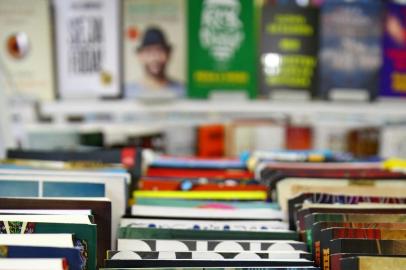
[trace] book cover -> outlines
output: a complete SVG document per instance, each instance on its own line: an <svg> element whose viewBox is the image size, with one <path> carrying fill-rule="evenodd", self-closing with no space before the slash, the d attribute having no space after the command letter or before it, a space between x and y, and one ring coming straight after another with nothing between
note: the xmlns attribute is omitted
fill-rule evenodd
<svg viewBox="0 0 406 270"><path fill-rule="evenodd" d="M390 255L406 255L406 240L381 240L359 239L333 239L330 244L330 254L325 253L324 256L337 253L363 253L367 254Z"/></svg>
<svg viewBox="0 0 406 270"><path fill-rule="evenodd" d="M197 130L197 156L207 158L214 158L223 157L225 154L225 126L221 124L205 124L199 126Z"/></svg>
<svg viewBox="0 0 406 270"><path fill-rule="evenodd" d="M92 269L91 266L87 266L84 260L81 256L80 250L76 248L63 248L41 247L19 246L0 246L0 258L33 258L66 258L67 262L69 266L69 269L78 270Z"/></svg>
<svg viewBox="0 0 406 270"><path fill-rule="evenodd" d="M185 35L186 29L185 6L186 0L158 0L154 1L140 0L126 0L122 2L123 22L123 53L124 75L124 98L144 98L148 97L155 98L166 96L171 97L185 97L186 67L186 39Z"/></svg>
<svg viewBox="0 0 406 270"><path fill-rule="evenodd" d="M306 252L307 250L305 243L296 241L274 240L249 241L233 240L222 241L216 240L156 240L122 239L118 239L118 246L117 250L122 251L130 250L133 251L177 251L181 252L194 251L202 251L209 252L207 251L220 252L240 252L244 251L253 252L292 252L301 251Z"/></svg>
<svg viewBox="0 0 406 270"><path fill-rule="evenodd" d="M188 199L207 200L230 201L236 200L245 201L263 201L267 200L267 192L263 191L200 191L190 191L186 192L182 191L158 191L138 190L133 191L133 196L135 199L140 198L150 198L173 199Z"/></svg>
<svg viewBox="0 0 406 270"><path fill-rule="evenodd" d="M381 64L381 44L383 9L381 1L347 1L333 0L324 3L321 8L320 70L320 96L326 98L332 98L331 92L335 91L346 90L350 93L356 91L364 91L370 99L375 98L377 94L379 85L379 71Z"/></svg>
<svg viewBox="0 0 406 270"><path fill-rule="evenodd" d="M1 67L2 73L10 85L10 89L3 89L10 97L21 97L33 100L48 101L54 99L54 81L53 52L51 26L50 1L46 0L32 1L16 0L5 0L0 2L0 41L2 45L0 51Z"/></svg>
<svg viewBox="0 0 406 270"><path fill-rule="evenodd" d="M107 259L110 260L175 260L215 260L219 261L224 260L256 261L267 260L265 261L274 260L296 260L300 259L311 260L311 254L303 252L269 252L271 253L263 252L226 252L192 251L186 252L164 251L157 252L153 251L107 251Z"/></svg>
<svg viewBox="0 0 406 270"><path fill-rule="evenodd" d="M105 251L112 248L110 237L103 237L106 235L111 235L111 202L105 199L100 200L82 199L84 198L76 199L50 199L28 198L0 198L0 209L89 209L91 210L95 221L97 234L97 261L99 267L103 265L103 260L105 256Z"/></svg>
<svg viewBox="0 0 406 270"><path fill-rule="evenodd" d="M381 74L380 95L384 97L397 97L406 96L406 68L405 64L406 56L406 15L405 17L406 7L404 4L396 3L393 1L388 1L385 5L385 13L383 43L383 65L381 69Z"/></svg>
<svg viewBox="0 0 406 270"><path fill-rule="evenodd" d="M258 232L234 231L196 230L174 229L167 229L145 228L121 227L119 230L118 237L126 239L163 239L208 240L231 240L235 239L244 240L298 240L298 233L291 231Z"/></svg>
<svg viewBox="0 0 406 270"><path fill-rule="evenodd" d="M18 258L5 258L0 260L0 269L5 270L11 269L18 270L44 270L44 265L46 265L46 270L70 270L67 260L62 258L46 259L47 258L42 259L34 258L30 259L22 258L24 259Z"/></svg>
<svg viewBox="0 0 406 270"><path fill-rule="evenodd" d="M281 221L270 221L264 220L260 221L248 220L229 220L225 221L213 220L205 220L197 219L199 220L173 219L151 218L145 218L126 216L121 219L120 226L123 227L152 228L174 229L205 230L212 230L219 231L223 230L236 231L264 231L285 230L289 229L286 223Z"/></svg>
<svg viewBox="0 0 406 270"><path fill-rule="evenodd" d="M75 236L75 246L82 248L81 254L87 268L96 269L97 249L97 239L96 224L87 224L51 223L43 222L21 222L17 221L0 221L0 234L8 233L15 234L47 234L54 233L52 234L70 233Z"/></svg>
<svg viewBox="0 0 406 270"><path fill-rule="evenodd" d="M331 269L331 265L324 265L322 258L324 258L324 253L331 254L330 249L330 244L332 240L337 239L365 239L374 240L372 239L381 240L406 240L406 230L383 230L377 229L355 228L328 228L321 231L320 252L320 257L315 259L315 264L322 267L324 269Z"/></svg>
<svg viewBox="0 0 406 270"><path fill-rule="evenodd" d="M300 7L293 5L275 5L265 4L262 9L260 66L261 84L262 94L267 96L271 94L274 97L285 94L291 93L302 96L303 95L307 97L314 95L314 91L317 87L317 63L319 28L319 9L315 7Z"/></svg>
<svg viewBox="0 0 406 270"><path fill-rule="evenodd" d="M188 27L188 96L192 98L207 98L218 92L222 92L232 94L239 93L251 98L255 98L257 85L256 79L256 41L255 36L254 1L234 0L230 1L208 0L198 0L194 1L188 1L188 7L187 11L188 17L187 23Z"/></svg>
<svg viewBox="0 0 406 270"><path fill-rule="evenodd" d="M115 0L99 0L95 1L87 0L57 0L53 1L55 14L55 34L57 50L56 54L57 56L58 89L59 97L63 99L86 98L117 97L120 93L120 86L121 82L120 75L119 42L119 2Z"/></svg>
<svg viewBox="0 0 406 270"><path fill-rule="evenodd" d="M294 216L296 216L296 212L295 205L299 205L305 202L315 203L332 204L347 204L370 203L395 204L406 204L406 197L390 197L380 196L358 195L344 195L340 194L320 193L301 193L290 199L288 199L289 226L290 230L295 230L296 226Z"/></svg>

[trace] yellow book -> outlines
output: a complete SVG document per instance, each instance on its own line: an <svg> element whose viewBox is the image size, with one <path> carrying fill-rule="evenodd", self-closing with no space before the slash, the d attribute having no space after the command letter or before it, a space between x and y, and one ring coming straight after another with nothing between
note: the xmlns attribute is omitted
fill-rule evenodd
<svg viewBox="0 0 406 270"><path fill-rule="evenodd" d="M178 199L185 199L208 200L267 200L267 193L264 191L133 191L133 198L155 198Z"/></svg>

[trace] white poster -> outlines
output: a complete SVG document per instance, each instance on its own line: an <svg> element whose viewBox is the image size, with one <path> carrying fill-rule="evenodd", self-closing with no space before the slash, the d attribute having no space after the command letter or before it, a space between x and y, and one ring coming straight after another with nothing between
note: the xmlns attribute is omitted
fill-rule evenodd
<svg viewBox="0 0 406 270"><path fill-rule="evenodd" d="M112 97L118 96L120 92L119 36L119 4L118 0L54 0L56 24L55 32L56 36L58 72L58 86L59 94L62 99L77 98L89 98Z"/></svg>

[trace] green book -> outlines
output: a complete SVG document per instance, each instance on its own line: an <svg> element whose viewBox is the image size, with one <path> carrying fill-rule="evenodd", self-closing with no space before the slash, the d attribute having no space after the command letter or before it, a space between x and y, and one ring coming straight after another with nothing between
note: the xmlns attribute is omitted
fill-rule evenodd
<svg viewBox="0 0 406 270"><path fill-rule="evenodd" d="M236 240L234 239L243 240L299 240L298 233L291 231L258 232L236 231L215 231L178 229L145 228L125 227L121 227L119 230L119 238L122 239L182 239L186 240L190 239L199 240Z"/></svg>
<svg viewBox="0 0 406 270"><path fill-rule="evenodd" d="M280 208L277 203L270 203L257 201L251 202L219 202L215 201L193 200L170 199L148 198L136 198L136 205L161 206L174 207L197 208L201 208L206 207L211 205L214 206L216 205L220 207L221 206L233 208L238 209L248 209L252 208L259 209L274 209L279 210Z"/></svg>
<svg viewBox="0 0 406 270"><path fill-rule="evenodd" d="M6 222L11 233L70 233L75 235L75 239L81 243L75 243L83 246L84 250L84 255L87 259L87 269L91 270L96 269L97 251L97 234L96 232L97 228L95 224L80 224L58 223L25 222L13 221L0 221L0 234L6 233Z"/></svg>
<svg viewBox="0 0 406 270"><path fill-rule="evenodd" d="M188 96L194 98L208 98L212 92L244 93L251 98L255 97L257 93L257 75L256 71L257 65L257 46L254 1L248 0L215 1L209 0L194 0L188 2Z"/></svg>

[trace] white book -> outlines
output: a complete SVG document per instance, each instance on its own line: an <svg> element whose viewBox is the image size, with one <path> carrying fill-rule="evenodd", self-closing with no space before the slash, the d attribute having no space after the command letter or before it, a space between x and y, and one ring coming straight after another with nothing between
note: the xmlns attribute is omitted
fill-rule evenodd
<svg viewBox="0 0 406 270"><path fill-rule="evenodd" d="M83 98L115 97L119 95L120 91L120 71L119 46L120 42L119 35L119 1L115 0L54 0L55 19L58 72L58 85L60 97L64 99Z"/></svg>
<svg viewBox="0 0 406 270"><path fill-rule="evenodd" d="M284 217L283 212L279 210L262 208L262 209L216 209L205 209L177 207L151 206L147 205L133 205L131 208L131 214L137 216L153 217L190 218L201 218L236 219L262 219L266 220L273 219L278 219L282 220Z"/></svg>
<svg viewBox="0 0 406 270"><path fill-rule="evenodd" d="M2 194L2 189L0 188L0 195L3 197L38 197L42 198L47 196L43 193L45 185L50 184L66 183L79 184L104 184L104 196L111 200L112 206L112 242L115 240L121 216L125 214L127 199L127 184L125 179L121 177L114 179L110 177L86 177L59 175L39 175L0 175L0 186L3 184L8 185L15 185L14 191L21 192L20 185L29 183L29 187L34 189L30 194L17 194L14 196L6 194ZM74 196L58 196L66 198ZM22 191L28 192L28 188Z"/></svg>
<svg viewBox="0 0 406 270"><path fill-rule="evenodd" d="M65 266L65 259L39 259L35 258L31 259L9 258L0 258L0 270L62 270L67 269L63 266Z"/></svg>
<svg viewBox="0 0 406 270"><path fill-rule="evenodd" d="M302 242L291 240L265 240L261 241L255 240L151 240L129 239L118 239L118 245L117 250L120 251L169 251L178 252L201 251L210 252L208 251L219 252L240 252L244 251L255 252L303 252L307 250L306 244Z"/></svg>
<svg viewBox="0 0 406 270"><path fill-rule="evenodd" d="M24 246L45 247L71 248L75 247L74 246L73 239L73 234L0 234L0 245L11 246Z"/></svg>
<svg viewBox="0 0 406 270"><path fill-rule="evenodd" d="M120 224L121 227L130 227L145 228L149 227L175 229L215 230L247 231L267 231L284 230L288 230L288 225L286 222L276 221L254 221L250 220L238 221L228 221L206 220L189 220L167 219L160 219L138 218L122 218Z"/></svg>
<svg viewBox="0 0 406 270"><path fill-rule="evenodd" d="M92 214L91 210L84 210L78 209L68 210L60 209L54 210L56 209L0 209L0 214L26 214L47 215L73 215L88 216L92 215Z"/></svg>
<svg viewBox="0 0 406 270"><path fill-rule="evenodd" d="M42 215L38 214L30 215L21 214L23 215L6 214L4 215L0 215L0 221L11 221L32 222L53 223L76 224L92 224L88 216L80 215Z"/></svg>

